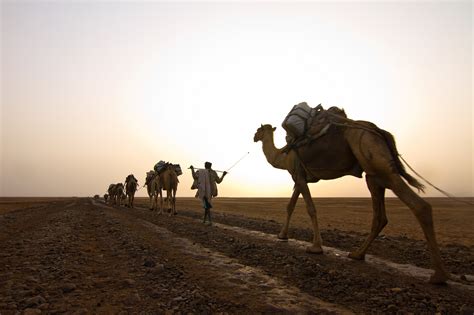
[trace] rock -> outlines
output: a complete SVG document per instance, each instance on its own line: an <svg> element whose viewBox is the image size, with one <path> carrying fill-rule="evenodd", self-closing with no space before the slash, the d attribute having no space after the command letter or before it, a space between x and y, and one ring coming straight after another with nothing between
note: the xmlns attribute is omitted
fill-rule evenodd
<svg viewBox="0 0 474 315"><path fill-rule="evenodd" d="M136 281L135 281L132 279L124 279L123 282L124 285L128 287L131 287L135 285Z"/></svg>
<svg viewBox="0 0 474 315"><path fill-rule="evenodd" d="M84 308L81 308L77 310L72 313L74 315L86 315L90 313L88 309Z"/></svg>
<svg viewBox="0 0 474 315"><path fill-rule="evenodd" d="M149 258L145 259L143 266L147 267L152 268L156 266L156 262Z"/></svg>
<svg viewBox="0 0 474 315"><path fill-rule="evenodd" d="M16 303L9 303L7 306L8 309L12 310L16 310L18 306L17 305Z"/></svg>
<svg viewBox="0 0 474 315"><path fill-rule="evenodd" d="M172 301L178 302L184 300L184 298L180 296L172 299L174 300Z"/></svg>
<svg viewBox="0 0 474 315"><path fill-rule="evenodd" d="M465 315L470 315L474 314L474 308L469 306L465 304L461 307L460 312L460 314Z"/></svg>
<svg viewBox="0 0 474 315"><path fill-rule="evenodd" d="M386 311L387 309L387 312L392 313L396 313L398 309L398 307L396 305L392 304L391 304L387 307Z"/></svg>
<svg viewBox="0 0 474 315"><path fill-rule="evenodd" d="M155 269L157 270L155 271L163 271L165 268L166 267L162 264L157 264Z"/></svg>
<svg viewBox="0 0 474 315"><path fill-rule="evenodd" d="M28 308L24 310L23 315L33 315L40 314L43 312L39 309Z"/></svg>
<svg viewBox="0 0 474 315"><path fill-rule="evenodd" d="M396 287L395 288L391 288L390 291L395 292L401 292L404 290L402 288Z"/></svg>
<svg viewBox="0 0 474 315"><path fill-rule="evenodd" d="M39 283L39 280L36 278L32 276L28 276L30 277L26 277L25 280L29 282Z"/></svg>
<svg viewBox="0 0 474 315"><path fill-rule="evenodd" d="M40 295L33 297L26 300L25 303L27 307L35 307L40 305L46 303L46 300Z"/></svg>
<svg viewBox="0 0 474 315"><path fill-rule="evenodd" d="M474 276L470 275L466 275L464 274L460 276L460 279L464 281L470 282L474 282Z"/></svg>
<svg viewBox="0 0 474 315"><path fill-rule="evenodd" d="M50 304L48 303L44 303L42 304L37 308L42 310L46 310L48 309Z"/></svg>
<svg viewBox="0 0 474 315"><path fill-rule="evenodd" d="M155 298L155 299L160 297L160 293L159 291L155 289L156 290L153 290L147 294L151 297L154 298Z"/></svg>
<svg viewBox="0 0 474 315"><path fill-rule="evenodd" d="M63 284L60 288L61 289L63 293L69 293L75 290L78 287L75 284L71 283L67 283Z"/></svg>
<svg viewBox="0 0 474 315"><path fill-rule="evenodd" d="M141 300L141 299L138 293L135 293L129 296L124 300L124 304L128 306L134 305L140 302Z"/></svg>

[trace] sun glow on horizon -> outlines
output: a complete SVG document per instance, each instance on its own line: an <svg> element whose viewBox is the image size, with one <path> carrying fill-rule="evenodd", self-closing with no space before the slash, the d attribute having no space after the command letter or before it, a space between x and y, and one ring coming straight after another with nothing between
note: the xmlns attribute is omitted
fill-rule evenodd
<svg viewBox="0 0 474 315"><path fill-rule="evenodd" d="M287 171L275 169L267 163L260 144L253 142L254 133L261 123L276 126L275 141L277 148L285 144L285 133L280 124L293 105L306 100L311 107L318 105L343 107L350 118L370 121L395 135L399 151L417 171L444 189L460 196L474 196L472 77L472 3L328 3L324 2L282 3L170 3L166 2L128 3L26 3L2 2L2 154L0 195L62 196L91 195L105 191L109 184L121 181L132 172L143 185L146 173L159 159L180 164L183 170L178 196L193 196L189 166L202 167L205 161L212 161L215 169L226 170L246 152L251 152L234 167L219 188L219 196L290 197L293 183ZM369 196L364 180L345 177L333 180L310 185L313 196ZM428 196L440 196L437 191L428 187ZM24 182L28 180L36 183L25 191ZM55 179L45 185L46 177ZM147 194L141 189L138 196Z"/></svg>

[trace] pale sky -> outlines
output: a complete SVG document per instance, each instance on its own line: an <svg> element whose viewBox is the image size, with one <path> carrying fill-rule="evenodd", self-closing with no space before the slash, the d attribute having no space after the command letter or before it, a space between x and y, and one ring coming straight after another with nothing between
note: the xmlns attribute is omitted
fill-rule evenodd
<svg viewBox="0 0 474 315"><path fill-rule="evenodd" d="M215 169L226 170L247 152L247 156L233 168L219 188L219 195L226 197L290 197L293 185L290 175L267 164L260 143L253 143L253 135L262 122L276 126L275 139L277 146L284 146L285 131L280 125L293 105L303 101L316 105L343 107L350 118L370 121L394 134L399 151L415 170L437 186L457 196L474 196L473 122L474 118L472 95L473 2L436 1L392 2L167 2L59 1L47 2L1 1L1 141L0 196L88 196L105 193L109 184L123 181L132 172L143 185L146 172L159 160L179 163L185 171L181 177L177 196L193 196L189 166L202 167L205 161L211 161ZM369 196L364 179L344 177L310 185L313 197L340 196ZM429 187L425 196L442 196ZM146 196L145 188L137 196Z"/></svg>

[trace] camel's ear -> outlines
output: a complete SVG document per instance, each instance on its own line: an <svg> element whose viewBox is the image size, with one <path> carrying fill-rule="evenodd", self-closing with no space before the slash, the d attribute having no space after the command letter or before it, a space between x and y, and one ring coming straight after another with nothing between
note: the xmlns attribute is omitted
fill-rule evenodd
<svg viewBox="0 0 474 315"><path fill-rule="evenodd" d="M273 127L272 130L275 131L276 129L276 127Z"/></svg>

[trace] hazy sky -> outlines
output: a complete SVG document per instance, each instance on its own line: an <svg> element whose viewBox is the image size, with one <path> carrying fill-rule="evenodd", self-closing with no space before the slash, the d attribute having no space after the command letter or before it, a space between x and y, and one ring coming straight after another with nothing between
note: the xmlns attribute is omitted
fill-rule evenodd
<svg viewBox="0 0 474 315"><path fill-rule="evenodd" d="M186 171L181 177L177 196L192 196L189 164L200 168L208 159L216 169L225 170L247 152L248 156L233 168L219 188L220 196L290 196L293 184L288 173L271 167L266 161L259 143L253 143L253 135L262 122L277 126L275 136L276 146L284 146L285 133L280 124L293 105L303 101L316 105L343 107L350 118L370 121L394 134L401 154L422 175L443 189L460 196L473 196L474 161L473 110L472 92L473 2L300 2L218 2L163 2L61 1L45 2L1 1L1 151L0 196L80 196L104 193L110 183L122 182L128 173L134 173L142 185L146 173L159 159L179 163ZM310 185L314 196L369 196L364 179L346 177ZM434 189L428 188L427 196L441 196ZM138 195L146 195L143 188Z"/></svg>

